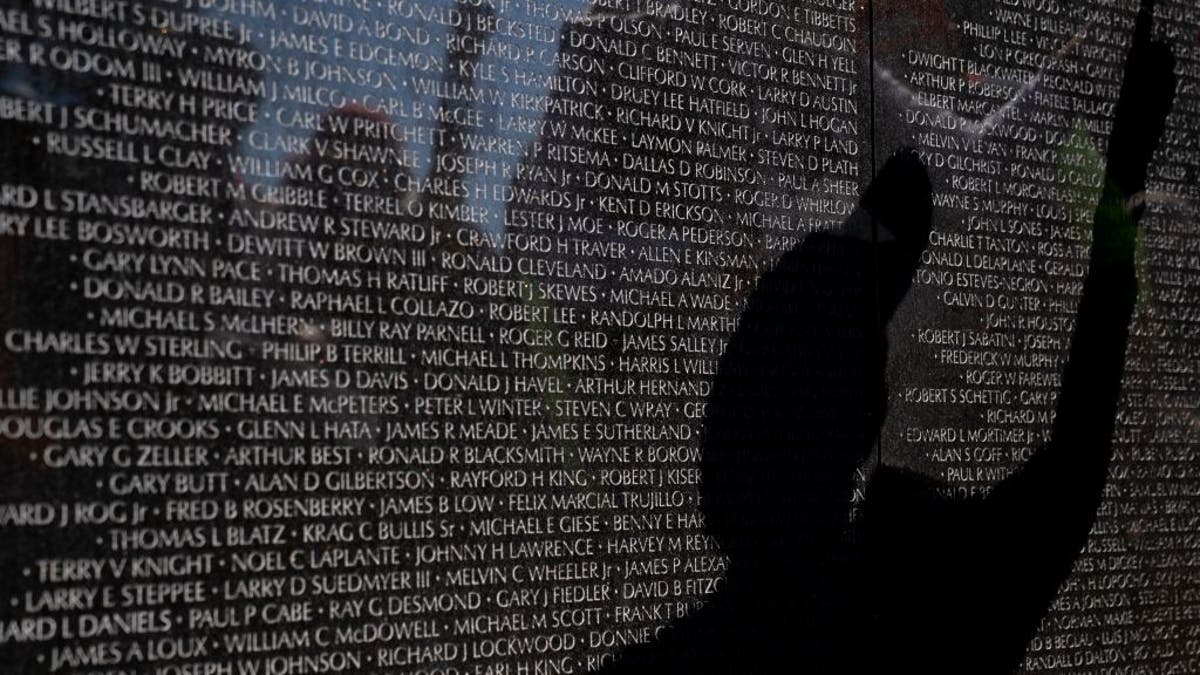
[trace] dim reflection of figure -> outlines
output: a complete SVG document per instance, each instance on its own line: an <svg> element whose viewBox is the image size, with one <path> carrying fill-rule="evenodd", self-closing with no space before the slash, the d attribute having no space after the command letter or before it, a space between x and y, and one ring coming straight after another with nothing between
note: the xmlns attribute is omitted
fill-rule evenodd
<svg viewBox="0 0 1200 675"><path fill-rule="evenodd" d="M1093 248L1051 440L1021 469L982 499L954 501L941 496L931 481L883 465L874 472L858 518L850 518L856 470L873 451L887 404L885 327L908 288L928 238L931 210L929 177L914 153L901 152L888 161L862 199L860 212L839 232L811 235L762 278L725 353L709 404L703 462L703 498L710 529L731 560L725 585L706 607L664 630L655 641L629 649L608 670L617 673L854 672L1005 673L1017 669L1031 637L1085 544L1101 498L1108 469L1129 324L1137 292L1133 256L1148 164L1161 136L1174 93L1173 58L1164 45L1150 41L1152 6L1147 2L1138 18L1107 156L1107 182L1095 214Z"/></svg>

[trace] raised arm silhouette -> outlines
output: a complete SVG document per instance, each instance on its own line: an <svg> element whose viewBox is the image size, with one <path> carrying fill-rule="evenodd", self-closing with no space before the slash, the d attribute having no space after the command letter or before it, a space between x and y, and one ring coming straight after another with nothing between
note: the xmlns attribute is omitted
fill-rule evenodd
<svg viewBox="0 0 1200 675"><path fill-rule="evenodd" d="M1167 46L1152 39L1153 1L1146 1L1138 15L1108 147L1105 185L1095 213L1092 249L1050 439L1021 469L997 486L984 500L950 501L936 497L930 486L904 472L885 469L876 474L867 501L875 598L880 614L879 652L889 668L910 666L926 673L1010 673L1020 665L1029 642L1083 548L1095 520L1112 456L1112 438L1121 387L1129 325L1137 295L1134 255L1149 163L1162 135L1175 92L1174 60Z"/></svg>
<svg viewBox="0 0 1200 675"><path fill-rule="evenodd" d="M903 672L936 673L1010 673L1019 667L1030 639L1083 548L1095 518L1108 471L1130 320L1137 294L1133 255L1149 163L1162 134L1175 89L1173 56L1152 34L1153 1L1146 0L1136 22L1106 159L1106 183L1095 214L1092 251L1050 441L1026 464L982 499L956 500L941 496L935 482L883 464L872 475L857 518L851 516L859 469L874 449L886 408L886 325L908 290L928 239L932 212L929 178L915 152L901 150L886 163L841 231L812 234L759 281L719 367L705 422L702 498L709 528L731 561L723 587L704 608L666 628L653 642L627 649L607 671L616 673Z"/></svg>

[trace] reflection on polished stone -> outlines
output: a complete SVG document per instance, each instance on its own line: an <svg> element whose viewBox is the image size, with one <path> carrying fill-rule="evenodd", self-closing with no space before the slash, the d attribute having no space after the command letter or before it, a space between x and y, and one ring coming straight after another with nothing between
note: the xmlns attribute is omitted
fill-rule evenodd
<svg viewBox="0 0 1200 675"><path fill-rule="evenodd" d="M904 662L917 672L1194 671L1190 614L1196 412L1195 51L1200 18L1186 0L1122 2L848 1L408 0L316 4L268 0L37 0L0 9L0 117L8 160L0 170L0 432L6 465L0 523L9 537L0 602L0 652L15 673L579 673L596 670L865 672Z"/></svg>

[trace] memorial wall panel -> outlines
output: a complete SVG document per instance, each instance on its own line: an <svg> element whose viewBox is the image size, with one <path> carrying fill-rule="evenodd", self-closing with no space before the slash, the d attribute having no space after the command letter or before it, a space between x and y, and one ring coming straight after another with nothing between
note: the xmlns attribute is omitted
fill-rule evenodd
<svg viewBox="0 0 1200 675"><path fill-rule="evenodd" d="M1076 425L1062 422L1064 376L1087 274L1102 190L1120 169L1106 171L1124 78L1157 78L1172 66L1125 72L1125 55L1134 37L1137 3L947 3L944 12L918 12L922 21L911 22L913 3L889 2L877 6L876 56L880 143L909 143L920 150L934 179L935 226L912 292L891 328L893 408L882 436L886 459L937 480L943 494L962 499L982 498L1014 476L1028 486L1030 460L1057 435L1075 453L1046 474L1047 506L1068 513L1071 499L1095 499L1095 522L1059 523L1059 535L1090 526L1090 535L1028 647L1022 672L1189 672L1195 669L1195 566L1197 401L1196 356L1196 245L1195 68L1196 8L1188 3L1157 3L1152 31L1172 51L1177 82L1172 110L1144 177L1142 231L1133 256L1137 288L1118 398L1086 412ZM1036 537L1014 537L1010 545L1024 556L1039 556ZM1026 568L1012 552L1001 557L1014 565L994 573L1020 580ZM1131 108L1137 125L1150 127L1149 97ZM1093 429L1111 423L1111 458Z"/></svg>
<svg viewBox="0 0 1200 675"><path fill-rule="evenodd" d="M1179 673L1200 671L1196 534L1198 413L1197 50L1200 12L1184 0L1132 1L573 0L28 0L0 3L0 425L0 533L0 656L13 672L284 675L318 673L806 672L994 672Z"/></svg>

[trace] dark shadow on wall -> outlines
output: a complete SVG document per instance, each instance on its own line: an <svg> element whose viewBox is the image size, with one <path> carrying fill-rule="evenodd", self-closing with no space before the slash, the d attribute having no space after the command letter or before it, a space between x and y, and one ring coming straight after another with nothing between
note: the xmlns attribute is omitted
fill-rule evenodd
<svg viewBox="0 0 1200 675"><path fill-rule="evenodd" d="M1050 442L984 499L951 500L941 496L936 483L902 470L880 465L866 489L858 518L851 518L858 469L871 454L886 410L886 324L906 294L928 238L932 210L928 175L913 151L901 151L887 162L842 230L812 235L761 279L722 360L709 403L703 458L703 507L711 530L730 559L727 580L707 606L667 628L651 643L631 648L606 670L616 673L905 672L934 673L1011 673L1019 667L1031 638L1085 545L1106 483L1131 315L1137 294L1133 255L1149 163L1161 137L1176 88L1171 50L1151 38L1153 3L1146 1L1138 17L1107 152L1106 183L1095 216L1091 256Z"/></svg>
<svg viewBox="0 0 1200 675"><path fill-rule="evenodd" d="M840 231L813 234L762 277L725 352L708 406L703 459L702 503L709 529L732 562L722 588L703 609L662 631L657 642L629 649L612 669L616 672L858 672L866 667L862 638L871 628L871 601L864 549L851 524L851 505L857 485L856 472L872 452L886 405L884 323L904 296L927 239L932 210L928 175L914 152L905 151L890 159L862 200L862 207ZM888 214L877 236L887 240L873 246L872 214Z"/></svg>

